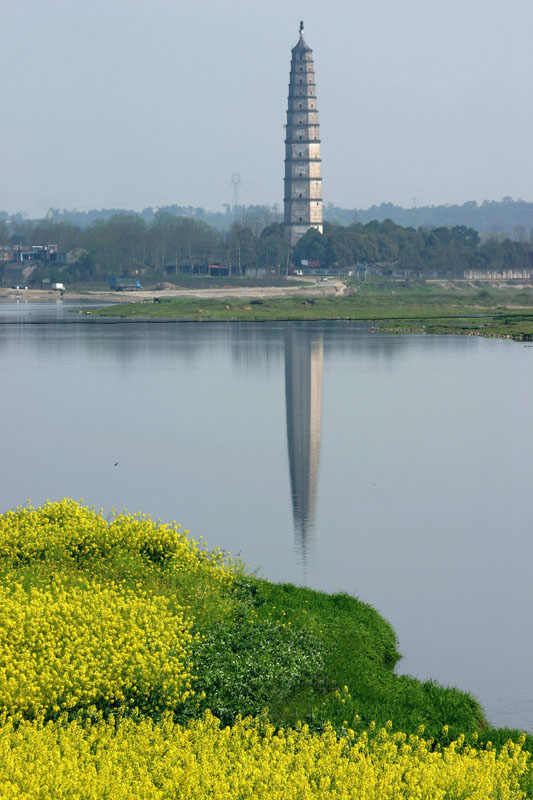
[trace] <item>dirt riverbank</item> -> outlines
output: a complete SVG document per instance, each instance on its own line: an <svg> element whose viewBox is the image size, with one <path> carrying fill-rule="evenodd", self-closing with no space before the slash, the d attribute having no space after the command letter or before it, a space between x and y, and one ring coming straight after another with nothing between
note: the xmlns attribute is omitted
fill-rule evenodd
<svg viewBox="0 0 533 800"><path fill-rule="evenodd" d="M204 289L161 289L117 292L105 290L92 290L82 291L68 290L61 294L57 291L37 289L26 289L20 290L0 288L0 302L15 302L21 300L31 302L46 302L60 299L81 302L85 301L99 303L129 303L142 302L156 298L175 298L220 299L224 298L251 299L281 298L294 296L325 297L342 296L347 288L342 281L330 278L326 281L316 281L305 286L267 287L236 287L232 286Z"/></svg>

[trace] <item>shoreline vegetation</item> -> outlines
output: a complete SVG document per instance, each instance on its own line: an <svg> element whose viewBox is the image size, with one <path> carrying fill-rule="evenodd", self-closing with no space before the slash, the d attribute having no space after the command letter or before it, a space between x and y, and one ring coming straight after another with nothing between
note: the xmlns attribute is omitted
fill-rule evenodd
<svg viewBox="0 0 533 800"><path fill-rule="evenodd" d="M289 584L273 584L248 572L240 562L189 537L188 532L141 515L109 515L67 499L35 509L29 505L0 515L0 754L0 798L103 797L169 797L348 798L395 800L434 797L515 800L533 797L533 735L490 727L478 702L466 692L394 673L400 656L393 628L369 605L347 594L330 595Z"/></svg>
<svg viewBox="0 0 533 800"><path fill-rule="evenodd" d="M475 285L458 282L397 281L373 279L368 281L343 284L336 282L336 292L325 296L318 285L316 295L308 286L289 297L268 297L268 289L259 297L234 297L229 286L225 297L158 297L156 293L145 300L85 310L83 314L127 320L178 321L235 321L344 320L369 322L382 331L392 333L411 333L415 332L477 335L528 341L533 340L533 286L497 286L480 283Z"/></svg>

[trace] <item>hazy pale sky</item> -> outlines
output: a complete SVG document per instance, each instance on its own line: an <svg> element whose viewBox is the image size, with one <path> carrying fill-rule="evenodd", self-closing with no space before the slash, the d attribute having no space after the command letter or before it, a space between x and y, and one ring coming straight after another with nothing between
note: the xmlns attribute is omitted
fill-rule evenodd
<svg viewBox="0 0 533 800"><path fill-rule="evenodd" d="M348 207L365 207L388 200L409 207L416 196L418 205L497 199L507 195L533 201L533 0L271 0L267 3L239 0L0 0L0 46L3 74L0 108L0 209L43 215L48 208L144 207L171 204L198 205L215 210L232 200L231 173L241 173L241 203L283 203L284 129L291 48L297 43L299 19L305 21L305 38L314 51L322 144L324 200Z"/></svg>

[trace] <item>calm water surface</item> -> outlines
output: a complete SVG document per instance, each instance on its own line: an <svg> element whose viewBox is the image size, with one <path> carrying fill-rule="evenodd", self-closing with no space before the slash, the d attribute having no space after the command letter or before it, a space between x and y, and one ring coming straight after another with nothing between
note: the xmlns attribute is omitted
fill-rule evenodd
<svg viewBox="0 0 533 800"><path fill-rule="evenodd" d="M80 322L65 304L0 304L2 463L0 509L69 496L108 510L113 506L181 522L194 535L241 556L249 566L273 581L292 581L328 591L347 591L374 605L396 627L401 653L400 671L468 689L481 701L492 724L533 730L533 638L531 632L533 538L531 534L533 451L533 348L514 342L467 337L385 336L352 323L173 324Z"/></svg>

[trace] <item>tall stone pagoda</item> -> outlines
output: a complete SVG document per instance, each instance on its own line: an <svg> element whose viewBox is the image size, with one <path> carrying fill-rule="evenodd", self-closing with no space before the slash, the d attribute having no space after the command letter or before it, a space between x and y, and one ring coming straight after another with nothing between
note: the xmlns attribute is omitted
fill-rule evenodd
<svg viewBox="0 0 533 800"><path fill-rule="evenodd" d="M300 22L300 39L292 50L285 145L286 145L284 203L284 219L286 240L292 246L312 227L323 233L322 218L322 186L319 129L314 66L311 49L303 39L303 22Z"/></svg>

